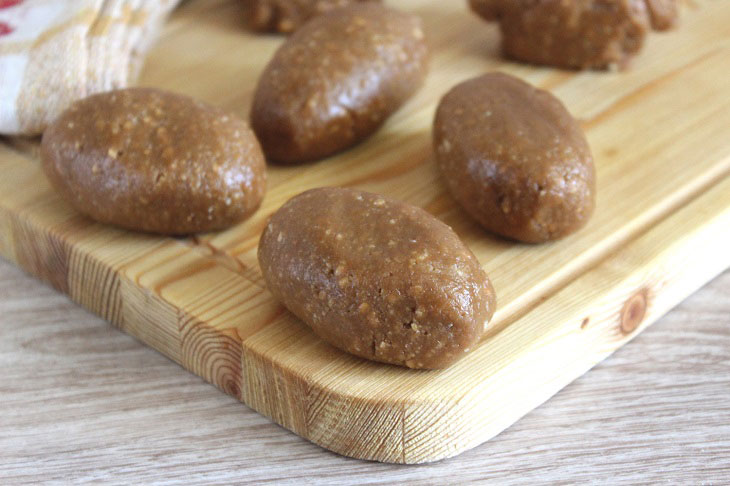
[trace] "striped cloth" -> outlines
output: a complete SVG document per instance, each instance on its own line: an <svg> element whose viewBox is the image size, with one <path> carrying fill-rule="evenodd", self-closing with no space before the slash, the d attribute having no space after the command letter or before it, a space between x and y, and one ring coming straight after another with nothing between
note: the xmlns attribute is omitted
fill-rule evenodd
<svg viewBox="0 0 730 486"><path fill-rule="evenodd" d="M145 54L166 16L175 7L177 0L0 0L0 134L36 135L73 101L97 92L123 87L135 81Z"/></svg>

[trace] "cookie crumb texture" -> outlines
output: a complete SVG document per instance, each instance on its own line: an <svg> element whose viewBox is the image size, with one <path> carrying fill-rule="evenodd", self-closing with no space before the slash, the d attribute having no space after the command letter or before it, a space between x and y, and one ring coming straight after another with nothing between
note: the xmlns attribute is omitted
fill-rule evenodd
<svg viewBox="0 0 730 486"><path fill-rule="evenodd" d="M443 178L454 199L486 229L500 235L525 242L538 243L561 238L583 227L593 213L595 202L595 172L592 155L580 126L557 98L514 77L500 73L492 73L458 84L440 102L434 124L434 145L437 162Z"/></svg>
<svg viewBox="0 0 730 486"><path fill-rule="evenodd" d="M259 80L252 107L251 122L268 159L283 163L299 163L320 159L349 147L370 135L420 87L427 73L428 52L420 19L413 15L386 8L376 3L358 3L317 17L293 34L276 53Z"/></svg>
<svg viewBox="0 0 730 486"><path fill-rule="evenodd" d="M500 22L503 50L508 57L525 62L577 69L601 69L623 67L642 49L648 30L665 30L675 26L678 16L677 0L584 0L576 1L554 0L470 0L470 5L475 12L487 20L494 20Z"/></svg>
<svg viewBox="0 0 730 486"><path fill-rule="evenodd" d="M273 215L261 238L258 251L259 262L268 287L275 297L326 341L343 350L367 359L421 369L442 368L448 366L477 345L495 309L495 295L491 284L476 258L449 227L421 209L375 194L340 188L322 188L308 191L293 198Z"/></svg>
<svg viewBox="0 0 730 486"><path fill-rule="evenodd" d="M288 33L296 30L309 19L334 9L343 7L356 2L377 1L381 0L243 0L248 22L251 28L258 31Z"/></svg>
<svg viewBox="0 0 730 486"><path fill-rule="evenodd" d="M44 170L54 187L79 211L98 221L145 232L179 235L225 228L244 219L257 209L264 195L266 182L265 161L259 145L253 133L245 122L214 107L187 97L154 89L134 88L98 94L76 102L45 130L41 145L41 156Z"/></svg>

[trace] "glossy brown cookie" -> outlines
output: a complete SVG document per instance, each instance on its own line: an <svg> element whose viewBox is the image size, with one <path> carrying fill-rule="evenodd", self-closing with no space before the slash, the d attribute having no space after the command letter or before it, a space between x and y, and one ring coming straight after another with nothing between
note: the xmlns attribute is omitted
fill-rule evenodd
<svg viewBox="0 0 730 486"><path fill-rule="evenodd" d="M471 8L485 19L499 21L502 34L502 48L507 56L520 61L576 69L619 67L625 66L642 48L648 31L652 28L659 30L667 29L675 24L678 13L676 0L587 0L575 1L553 0L470 0Z"/></svg>
<svg viewBox="0 0 730 486"><path fill-rule="evenodd" d="M455 200L489 231L520 241L535 243L561 238L584 226L593 212L595 195L595 174L592 156L584 134L576 121L557 98L514 77L499 73L492 73L459 84L441 99L434 122L434 145L438 164L444 180Z"/></svg>
<svg viewBox="0 0 730 486"><path fill-rule="evenodd" d="M415 368L442 368L452 363L477 345L495 309L494 291L478 260L450 228L423 210L376 194L341 188L321 188L306 192L293 198L273 215L261 238L258 253L259 262L268 287L275 297L326 341L348 352L368 359Z"/></svg>
<svg viewBox="0 0 730 486"><path fill-rule="evenodd" d="M98 94L76 102L45 130L41 145L42 167L55 188L79 211L98 221L136 230L166 234L184 234L225 228L244 219L258 207L264 195L266 177L264 156L253 133L245 122L219 109L187 97L155 89L135 88Z"/></svg>
<svg viewBox="0 0 730 486"><path fill-rule="evenodd" d="M419 88L426 74L428 54L420 19L416 16L388 8L376 3L358 3L317 17L293 34L276 53L259 80L252 107L251 122L268 159L283 163L300 163L320 159L350 147L372 134Z"/></svg>
<svg viewBox="0 0 730 486"><path fill-rule="evenodd" d="M242 0L245 8L249 25L255 30L262 31L288 33L293 32L310 19L336 8L340 8L356 2L373 1L381 0Z"/></svg>

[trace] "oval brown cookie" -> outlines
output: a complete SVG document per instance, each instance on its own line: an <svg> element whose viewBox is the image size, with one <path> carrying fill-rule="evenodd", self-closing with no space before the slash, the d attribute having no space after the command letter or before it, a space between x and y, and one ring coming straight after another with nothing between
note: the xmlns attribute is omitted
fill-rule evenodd
<svg viewBox="0 0 730 486"><path fill-rule="evenodd" d="M184 234L221 229L240 221L255 211L264 196L266 176L264 156L253 133L245 122L219 109L187 97L155 89L134 88L94 95L75 103L45 130L41 145L41 154L44 170L55 188L79 211L98 221L136 230L166 234Z"/></svg>
<svg viewBox="0 0 730 486"><path fill-rule="evenodd" d="M274 296L325 340L343 350L368 359L416 368L442 368L452 363L477 345L495 309L494 291L478 260L450 228L423 210L379 195L349 189L323 188L308 191L291 199L273 215L260 240L258 254L259 262L268 287Z"/></svg>
<svg viewBox="0 0 730 486"><path fill-rule="evenodd" d="M648 29L662 30L671 27L675 22L678 14L676 0L591 0L579 1L545 0L537 2L530 0L470 0L471 8L485 19L499 21L502 34L502 49L507 56L521 61L567 68L588 69L593 68L624 67L643 46Z"/></svg>
<svg viewBox="0 0 730 486"><path fill-rule="evenodd" d="M387 8L375 3L360 3L317 17L293 34L276 53L259 80L252 107L251 122L269 160L285 163L298 163L320 159L352 146L370 135L417 90L426 75L428 53L419 17Z"/></svg>
<svg viewBox="0 0 730 486"><path fill-rule="evenodd" d="M255 30L262 31L288 33L293 32L310 19L336 8L340 8L353 3L367 1L381 1L379 0L242 0L246 13L249 25Z"/></svg>
<svg viewBox="0 0 730 486"><path fill-rule="evenodd" d="M576 121L557 98L514 77L499 73L492 73L459 84L441 99L434 122L434 144L438 165L448 188L457 202L489 231L521 241L537 243L560 238L577 230L586 224L594 209L595 174L592 156L584 134Z"/></svg>

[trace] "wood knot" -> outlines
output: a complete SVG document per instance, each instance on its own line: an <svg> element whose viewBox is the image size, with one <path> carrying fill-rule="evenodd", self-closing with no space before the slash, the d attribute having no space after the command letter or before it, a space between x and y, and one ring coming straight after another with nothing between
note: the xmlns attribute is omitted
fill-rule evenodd
<svg viewBox="0 0 730 486"><path fill-rule="evenodd" d="M627 300L621 312L620 325L621 332L624 334L630 334L638 327L645 317L647 307L648 293L647 289L642 289Z"/></svg>
<svg viewBox="0 0 730 486"><path fill-rule="evenodd" d="M240 400L241 398L241 390L239 386L236 382L230 379L224 381L221 388L222 388L224 392Z"/></svg>

